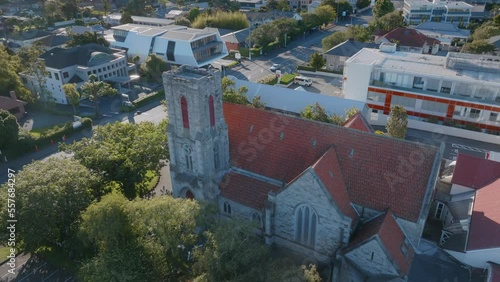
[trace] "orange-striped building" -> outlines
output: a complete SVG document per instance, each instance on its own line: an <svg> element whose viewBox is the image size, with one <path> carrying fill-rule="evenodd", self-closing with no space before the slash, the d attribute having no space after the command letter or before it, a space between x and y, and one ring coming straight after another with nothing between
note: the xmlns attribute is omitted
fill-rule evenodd
<svg viewBox="0 0 500 282"><path fill-rule="evenodd" d="M483 129L495 131L500 131L500 56L476 55L460 53L450 53L446 56L438 56L401 52L397 52L389 43L386 47L381 45L379 50L373 49L363 49L345 62L343 90L346 98L365 102L374 112L389 115L391 105L402 105L406 108L409 115L415 119L437 119L443 121L453 120L460 123L473 124Z"/></svg>

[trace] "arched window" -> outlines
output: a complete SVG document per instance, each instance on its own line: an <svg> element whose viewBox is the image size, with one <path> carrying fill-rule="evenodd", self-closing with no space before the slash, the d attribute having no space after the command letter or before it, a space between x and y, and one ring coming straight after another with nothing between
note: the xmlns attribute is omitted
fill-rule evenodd
<svg viewBox="0 0 500 282"><path fill-rule="evenodd" d="M209 98L209 107L210 121L210 125L211 127L215 126L215 119L214 104L214 100L212 94Z"/></svg>
<svg viewBox="0 0 500 282"><path fill-rule="evenodd" d="M219 153L218 144L214 144L213 153L214 151L214 168L217 169L219 168L220 159L219 158Z"/></svg>
<svg viewBox="0 0 500 282"><path fill-rule="evenodd" d="M183 147L185 159L186 167L189 171L193 171L193 165L192 150L191 146L188 144L184 144Z"/></svg>
<svg viewBox="0 0 500 282"><path fill-rule="evenodd" d="M302 244L307 245L314 247L315 245L315 240L317 220L317 216L315 212L310 207L306 205L302 205L297 208L295 214L296 225L295 228L295 237L296 241Z"/></svg>
<svg viewBox="0 0 500 282"><path fill-rule="evenodd" d="M223 209L224 213L229 214L227 215L231 215L231 207L230 205L226 200L223 205Z"/></svg>
<svg viewBox="0 0 500 282"><path fill-rule="evenodd" d="M183 127L189 129L189 118L187 102L184 96L182 96L180 101L181 103L182 117L183 123Z"/></svg>

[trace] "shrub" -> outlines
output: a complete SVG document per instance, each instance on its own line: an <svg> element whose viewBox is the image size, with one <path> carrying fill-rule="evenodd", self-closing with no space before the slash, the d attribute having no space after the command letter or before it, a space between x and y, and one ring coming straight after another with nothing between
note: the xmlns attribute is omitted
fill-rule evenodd
<svg viewBox="0 0 500 282"><path fill-rule="evenodd" d="M296 68L299 70L302 70L315 72L315 69L313 67L300 65Z"/></svg>
<svg viewBox="0 0 500 282"><path fill-rule="evenodd" d="M263 78L259 81L259 83L271 85L273 85L277 83L277 77L274 75L271 75L267 76Z"/></svg>
<svg viewBox="0 0 500 282"><path fill-rule="evenodd" d="M218 11L215 13L210 14L208 13L204 13L196 17L196 19L192 23L192 27L202 29L208 26L215 28L222 28L234 30L239 30L243 29L248 28L250 24L247 19L246 14L241 12L230 12Z"/></svg>
<svg viewBox="0 0 500 282"><path fill-rule="evenodd" d="M282 75L281 79L280 84L285 84L285 85L290 83L293 82L294 78L298 75L296 74L287 74L289 73Z"/></svg>
<svg viewBox="0 0 500 282"><path fill-rule="evenodd" d="M235 61L231 63L227 66L227 68L231 68L239 64L237 63L239 62Z"/></svg>
<svg viewBox="0 0 500 282"><path fill-rule="evenodd" d="M81 123L82 121L82 128L91 128L92 126L92 119L88 118L82 118Z"/></svg>
<svg viewBox="0 0 500 282"><path fill-rule="evenodd" d="M369 6L371 3L371 1L369 0L359 0L356 2L356 6L358 9L362 9Z"/></svg>
<svg viewBox="0 0 500 282"><path fill-rule="evenodd" d="M140 98L133 102L133 105L136 107L140 107L149 103L155 100L160 100L158 99L164 98L165 94L163 88L162 90L152 93Z"/></svg>

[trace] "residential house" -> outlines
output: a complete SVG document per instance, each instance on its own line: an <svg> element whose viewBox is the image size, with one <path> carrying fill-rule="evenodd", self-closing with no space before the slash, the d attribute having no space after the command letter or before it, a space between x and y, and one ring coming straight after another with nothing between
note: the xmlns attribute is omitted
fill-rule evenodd
<svg viewBox="0 0 500 282"><path fill-rule="evenodd" d="M165 15L165 19L171 20L175 21L174 20L180 17L185 14L186 14L186 12L181 10L171 10L166 14Z"/></svg>
<svg viewBox="0 0 500 282"><path fill-rule="evenodd" d="M47 51L57 47L64 47L66 43L70 40L70 36L52 34L49 36L44 38L37 41L36 42L36 43L41 45L45 51Z"/></svg>
<svg viewBox="0 0 500 282"><path fill-rule="evenodd" d="M424 119L453 120L460 123L469 123L486 130L500 131L500 59L496 56L465 54L449 52L446 57L404 52L398 52L393 48L388 48L381 44L379 50L364 48L346 61L344 69L343 93L346 98L365 102L375 113L389 115L391 105L401 105L405 107L409 116L416 119Z"/></svg>
<svg viewBox="0 0 500 282"><path fill-rule="evenodd" d="M443 228L440 243L444 250L460 261L473 267L497 269L500 262L500 207L499 203L500 187L500 162L485 159L467 155L459 154L456 163L449 191L448 197L437 201L434 213L434 217L443 221Z"/></svg>
<svg viewBox="0 0 500 282"><path fill-rule="evenodd" d="M2 109L8 111L12 114L18 119L22 118L25 113L25 109L24 107L27 103L23 101L17 99L17 97L14 91L10 91L8 96L1 96L0 94L0 109Z"/></svg>
<svg viewBox="0 0 500 282"><path fill-rule="evenodd" d="M473 6L462 1L447 1L433 0L432 2L425 0L404 0L403 15L406 24L413 25L428 21L437 22L448 22L461 24L466 26L470 23L472 8Z"/></svg>
<svg viewBox="0 0 500 282"><path fill-rule="evenodd" d="M343 70L346 60L364 48L378 48L379 44L362 42L356 41L353 39L349 39L333 47L329 50L324 53L323 55L326 60L326 65L330 70L341 71Z"/></svg>
<svg viewBox="0 0 500 282"><path fill-rule="evenodd" d="M369 122L347 122L351 128L333 125L246 106L222 102L221 72L214 69L206 70L183 66L163 75L169 119L168 137L169 141L171 179L174 197L192 198L217 204L220 218L253 220L259 228L266 243L295 253L309 260L329 264L332 258L345 256L348 262L356 264L367 278L401 278L406 276L412 260L414 249L418 246L429 209L442 154L437 148L404 140L375 135L369 127L356 127ZM411 172L401 172L401 162L418 156L419 162L412 162ZM365 119L360 113L352 119ZM304 95L301 91L289 90L298 95Z"/></svg>
<svg viewBox="0 0 500 282"><path fill-rule="evenodd" d="M315 9L321 5L321 1L314 1L308 5L307 8L307 12L310 13L314 13Z"/></svg>
<svg viewBox="0 0 500 282"><path fill-rule="evenodd" d="M228 55L227 49L219 34L217 29L213 28L196 29L183 26L174 25L162 26L147 26L135 24L126 24L121 26L112 27L113 33L105 36L111 47L126 49L130 56L139 56L142 63L150 54L156 54L169 63L182 65L183 64L200 67L211 63Z"/></svg>
<svg viewBox="0 0 500 282"><path fill-rule="evenodd" d="M36 30L31 30L27 31L19 32L8 34L8 40L13 43L18 45L21 47L30 46L36 41L43 39L53 34L51 33L46 31Z"/></svg>
<svg viewBox="0 0 500 282"><path fill-rule="evenodd" d="M250 30L248 28L232 32L221 36L222 41L224 41L229 52L230 51L238 51L240 47L242 47L246 46L246 42L249 38Z"/></svg>
<svg viewBox="0 0 500 282"><path fill-rule="evenodd" d="M95 75L99 81L110 81L114 78L118 77L129 78L129 68L127 64L127 54L125 50L114 49L95 44L87 44L81 46L65 49L58 47L46 52L39 57L45 61L47 71L46 82L46 88L51 94L51 98L55 103L62 104L69 104L61 85L68 83L76 83L78 87L86 81L88 81L90 75ZM35 78L22 73L20 75L26 87L36 93L40 91L38 88Z"/></svg>
<svg viewBox="0 0 500 282"><path fill-rule="evenodd" d="M441 22L424 22L414 28L419 32L427 37L434 38L440 41L441 47L443 47L443 50L453 50L453 45L459 42L463 43L467 41L470 36L470 31L466 29L459 28L457 23Z"/></svg>
<svg viewBox="0 0 500 282"><path fill-rule="evenodd" d="M439 50L440 46L440 41L437 39L429 37L425 35L417 30L409 28L397 28L375 39L375 43L379 44L384 43L396 43L399 51L418 53L432 54L436 54Z"/></svg>
<svg viewBox="0 0 500 282"><path fill-rule="evenodd" d="M299 14L294 12L276 11L272 11L268 12L248 12L246 13L248 21L250 22L251 26L252 27L256 27L262 24L269 23L277 19L286 18L292 18L297 20L298 21L302 20L302 18Z"/></svg>
<svg viewBox="0 0 500 282"><path fill-rule="evenodd" d="M133 24L149 26L158 26L158 27L170 25L174 23L175 22L171 19L165 19L148 17L136 16L132 16ZM104 17L103 18L104 23L108 24L112 26L116 26L121 24L120 19L121 21L121 14L117 13L112 13L114 14L109 14Z"/></svg>

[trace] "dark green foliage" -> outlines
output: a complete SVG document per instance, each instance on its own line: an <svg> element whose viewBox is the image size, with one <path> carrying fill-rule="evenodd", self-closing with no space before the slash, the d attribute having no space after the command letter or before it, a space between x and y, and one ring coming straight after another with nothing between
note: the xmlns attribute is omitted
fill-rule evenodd
<svg viewBox="0 0 500 282"><path fill-rule="evenodd" d="M150 54L146 59L141 65L140 67L140 71L141 75L147 79L149 81L151 81L161 83L162 81L162 77L163 72L169 70L168 64L161 58L154 54Z"/></svg>
<svg viewBox="0 0 500 282"><path fill-rule="evenodd" d="M387 132L390 136L398 138L403 139L405 138L408 124L408 116L406 110L404 106L398 105L393 105L387 122L386 127Z"/></svg>
<svg viewBox="0 0 500 282"><path fill-rule="evenodd" d="M102 46L109 47L110 43L103 37L95 32L91 33L92 32L86 32L82 34L73 34L71 35L71 39L67 44L68 47L72 47L79 46L91 43L94 43Z"/></svg>
<svg viewBox="0 0 500 282"><path fill-rule="evenodd" d="M0 109L0 150L4 150L10 145L17 141L19 134L19 125L15 116L11 114L7 111Z"/></svg>
<svg viewBox="0 0 500 282"><path fill-rule="evenodd" d="M326 60L320 53L316 52L312 54L310 58L309 63L314 69L315 70L321 69L326 63Z"/></svg>
<svg viewBox="0 0 500 282"><path fill-rule="evenodd" d="M373 8L373 14L375 18L379 18L385 15L394 11L395 9L393 3L392 4L391 0L376 0L375 6Z"/></svg>

